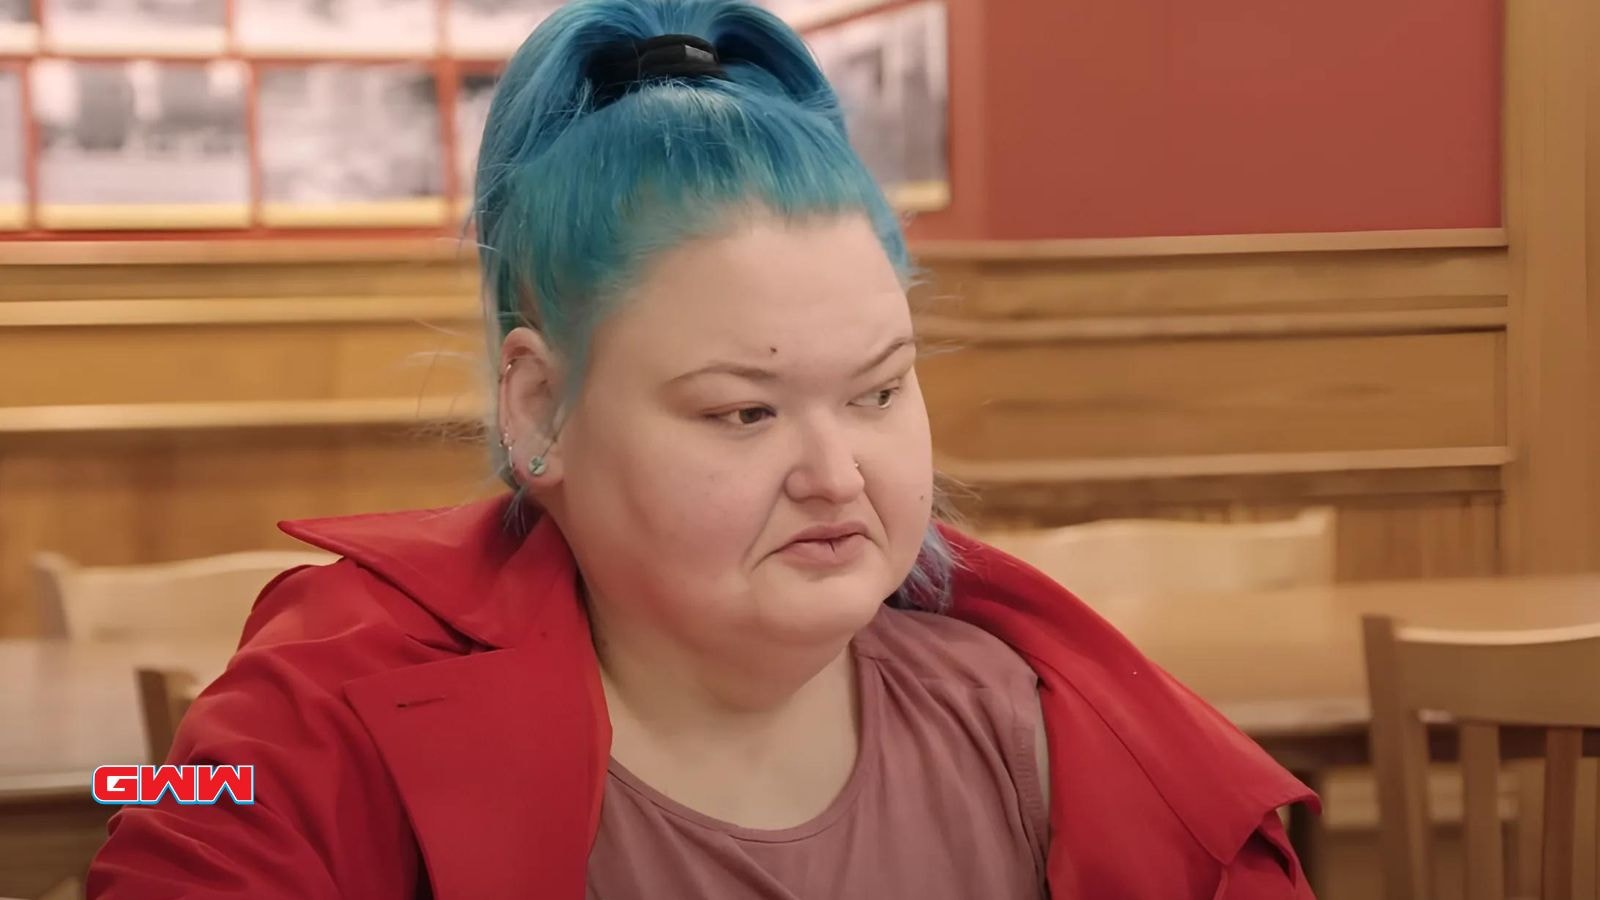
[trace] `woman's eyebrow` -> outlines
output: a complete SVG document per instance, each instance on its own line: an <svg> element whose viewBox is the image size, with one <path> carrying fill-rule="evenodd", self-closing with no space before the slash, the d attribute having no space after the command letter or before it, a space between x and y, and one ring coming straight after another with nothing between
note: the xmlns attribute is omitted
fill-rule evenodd
<svg viewBox="0 0 1600 900"><path fill-rule="evenodd" d="M853 374L858 377L867 374L882 364L900 350L907 346L915 347L917 343L916 338L911 335L902 335L892 340L878 353L869 361Z"/></svg>
<svg viewBox="0 0 1600 900"><path fill-rule="evenodd" d="M672 385L706 374L725 374L756 382L768 383L779 379L780 375L775 371L746 363L726 361L717 361L674 377L666 383ZM853 377L858 377L875 369L900 350L907 346L916 346L916 339L909 334L892 339L887 345L853 373Z"/></svg>

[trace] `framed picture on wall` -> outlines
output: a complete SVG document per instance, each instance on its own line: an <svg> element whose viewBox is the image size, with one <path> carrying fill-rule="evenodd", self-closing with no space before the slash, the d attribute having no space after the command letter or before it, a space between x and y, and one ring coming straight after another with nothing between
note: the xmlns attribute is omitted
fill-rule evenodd
<svg viewBox="0 0 1600 900"><path fill-rule="evenodd" d="M459 214L464 217L470 210L474 195L475 171L482 134L497 81L497 74L490 72L463 72L460 76L454 107L455 158Z"/></svg>
<svg viewBox="0 0 1600 900"><path fill-rule="evenodd" d="M0 0L0 53L31 53L36 50L38 31L34 4L34 0Z"/></svg>
<svg viewBox="0 0 1600 900"><path fill-rule="evenodd" d="M41 0L46 17L45 44L55 52L81 54L131 54L212 56L224 51L226 43L226 0Z"/></svg>
<svg viewBox="0 0 1600 900"><path fill-rule="evenodd" d="M27 208L27 194L25 164L23 92L20 71L13 67L0 67L0 229L16 229L26 226Z"/></svg>
<svg viewBox="0 0 1600 900"><path fill-rule="evenodd" d="M443 225L449 211L443 188L444 169L436 78L423 66L396 64L321 63L317 64L264 66L258 72L258 122L263 224L279 226L384 225Z"/></svg>
<svg viewBox="0 0 1600 900"><path fill-rule="evenodd" d="M898 208L916 211L936 210L949 204L948 149L948 96L946 15L943 3L935 2L894 9L820 32L809 43L839 96L853 145Z"/></svg>
<svg viewBox="0 0 1600 900"><path fill-rule="evenodd" d="M38 217L46 228L207 228L244 226L249 222L250 170L245 111L244 72L239 62L222 60L205 63L137 61L76 61L46 59L35 61L31 72L32 106L38 129Z"/></svg>
<svg viewBox="0 0 1600 900"><path fill-rule="evenodd" d="M516 50L534 28L562 4L563 0L450 0L447 27L448 52L457 57L503 59Z"/></svg>
<svg viewBox="0 0 1600 900"><path fill-rule="evenodd" d="M236 40L246 52L284 56L405 56L433 54L437 47L437 0L236 0Z"/></svg>

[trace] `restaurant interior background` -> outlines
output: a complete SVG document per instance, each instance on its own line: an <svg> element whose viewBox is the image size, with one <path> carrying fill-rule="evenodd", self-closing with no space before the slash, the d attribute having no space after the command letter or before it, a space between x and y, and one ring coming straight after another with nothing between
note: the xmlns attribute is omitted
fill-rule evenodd
<svg viewBox="0 0 1600 900"><path fill-rule="evenodd" d="M954 499L977 530L1043 529L1121 517L1245 524L1331 509L1336 584L1600 571L1600 136L1600 15L1581 0L1350 0L1316 3L1149 0L790 0L773 4L801 26L843 94L860 149L909 216L914 249L929 275L916 292L922 334L944 350L921 363L940 469L963 485ZM0 423L0 646L42 639L34 559L46 550L86 565L141 564L295 546L273 527L281 519L459 503L497 490L478 432L482 349L472 246L460 227L476 134L505 42L556 4L529 0L0 0ZM6 691L29 718L0 724L0 895L36 896L91 850L107 813L80 795L51 794L5 766L53 727L45 671L0 664ZM1322 897L1378 897L1375 813L1355 786L1342 811L1335 796L1316 853ZM1283 677L1276 662L1241 654L1213 662L1257 682ZM1214 630L1247 634L1257 622L1213 617Z"/></svg>

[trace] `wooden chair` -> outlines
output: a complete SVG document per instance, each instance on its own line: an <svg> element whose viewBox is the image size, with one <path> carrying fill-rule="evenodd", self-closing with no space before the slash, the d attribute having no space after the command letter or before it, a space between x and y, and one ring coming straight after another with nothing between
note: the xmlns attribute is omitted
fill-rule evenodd
<svg viewBox="0 0 1600 900"><path fill-rule="evenodd" d="M261 551L230 554L178 562L130 566L82 567L53 552L35 555L34 564L40 619L45 634L83 640L148 639L238 635L249 610L262 588L278 574L292 567L330 563L335 558L324 553Z"/></svg>
<svg viewBox="0 0 1600 900"><path fill-rule="evenodd" d="M178 725L200 687L199 680L189 672L173 669L142 668L136 670L137 686L146 733L147 757L152 764L160 764L168 758Z"/></svg>
<svg viewBox="0 0 1600 900"><path fill-rule="evenodd" d="M1600 625L1534 632L1453 632L1397 627L1391 618L1365 617L1364 640L1372 710L1372 752L1378 779L1384 877L1389 900L1433 900L1433 860L1426 776L1430 742L1424 715L1444 716L1457 727L1465 795L1463 825L1467 900L1502 900L1508 896L1499 807L1502 742L1526 737L1530 729L1543 738L1544 790L1518 809L1517 850L1512 859L1511 897L1552 900L1573 898L1577 844L1578 771L1586 730L1600 729Z"/></svg>
<svg viewBox="0 0 1600 900"><path fill-rule="evenodd" d="M1034 566L1094 606L1120 600L1213 591L1263 590L1332 583L1335 553L1334 510L1315 507L1284 521L1225 523L1127 519L1099 521L1044 530L984 533L984 540Z"/></svg>

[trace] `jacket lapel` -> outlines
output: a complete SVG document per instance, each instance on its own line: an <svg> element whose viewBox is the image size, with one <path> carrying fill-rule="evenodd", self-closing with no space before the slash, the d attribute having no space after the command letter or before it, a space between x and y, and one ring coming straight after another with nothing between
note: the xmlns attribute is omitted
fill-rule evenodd
<svg viewBox="0 0 1600 900"><path fill-rule="evenodd" d="M587 692L573 688L587 680L575 667L577 655L520 648L485 652L377 674L346 684L346 696L375 739L407 809L437 898L578 898L583 895L590 838L598 817L598 799L592 785L602 784L608 732Z"/></svg>
<svg viewBox="0 0 1600 900"><path fill-rule="evenodd" d="M583 896L590 844L598 823L612 736L588 621L576 591L576 565L556 525L546 515L523 537L505 529L507 506L518 501L504 497L450 509L283 523L289 534L354 559L392 584L465 640L466 654L375 674L346 683L345 696L373 737L401 796L439 900L511 897L574 900ZM414 632L412 637L434 647L434 639Z"/></svg>

